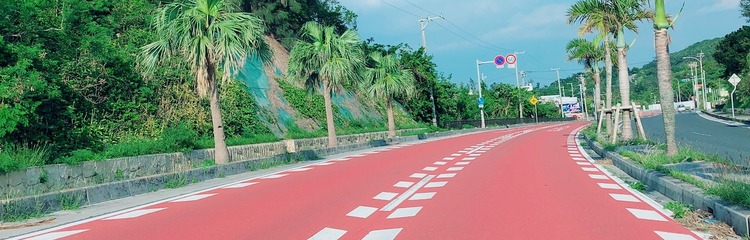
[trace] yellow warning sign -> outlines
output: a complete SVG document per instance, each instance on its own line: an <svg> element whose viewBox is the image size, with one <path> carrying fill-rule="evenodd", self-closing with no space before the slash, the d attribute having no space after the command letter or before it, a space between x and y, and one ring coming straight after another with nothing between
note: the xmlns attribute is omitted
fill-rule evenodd
<svg viewBox="0 0 750 240"><path fill-rule="evenodd" d="M537 105L538 101L536 97L535 96L531 96L533 97L528 101L533 105Z"/></svg>

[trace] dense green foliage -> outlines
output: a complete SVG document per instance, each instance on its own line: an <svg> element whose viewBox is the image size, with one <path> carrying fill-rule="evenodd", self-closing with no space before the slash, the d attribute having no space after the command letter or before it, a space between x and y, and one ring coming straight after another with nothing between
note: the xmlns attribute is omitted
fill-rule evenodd
<svg viewBox="0 0 750 240"><path fill-rule="evenodd" d="M750 0L740 0L741 10L741 12L742 16L746 17L748 22L750 22Z"/></svg>

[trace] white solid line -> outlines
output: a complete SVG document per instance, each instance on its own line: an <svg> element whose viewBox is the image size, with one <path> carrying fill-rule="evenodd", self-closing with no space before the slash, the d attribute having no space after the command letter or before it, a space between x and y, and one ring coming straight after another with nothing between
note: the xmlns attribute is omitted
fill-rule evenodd
<svg viewBox="0 0 750 240"><path fill-rule="evenodd" d="M408 189L403 193L380 209L380 211L391 211L397 207L400 204L407 199L412 195L420 188L427 184L433 177L434 179L434 175L429 175L424 178L420 181Z"/></svg>
<svg viewBox="0 0 750 240"><path fill-rule="evenodd" d="M446 165L447 163L448 162L439 161L434 163L436 165Z"/></svg>
<svg viewBox="0 0 750 240"><path fill-rule="evenodd" d="M599 170L597 168L587 167L582 167L582 170L588 172L598 172Z"/></svg>
<svg viewBox="0 0 750 240"><path fill-rule="evenodd" d="M591 174L590 174L588 176L593 179L604 180L610 179L605 175Z"/></svg>
<svg viewBox="0 0 750 240"><path fill-rule="evenodd" d="M427 177L427 174L421 173L415 173L409 176L412 178L420 178L420 179L425 177L426 175Z"/></svg>
<svg viewBox="0 0 750 240"><path fill-rule="evenodd" d="M397 209L390 214L387 218L388 219L411 217L412 217L417 215L420 210L421 212L422 207L410 207L406 208L401 208Z"/></svg>
<svg viewBox="0 0 750 240"><path fill-rule="evenodd" d="M126 219L139 217L148 214L163 210L167 208L156 208L154 209L145 209L137 210L123 214L112 217L110 217L103 220L111 220Z"/></svg>
<svg viewBox="0 0 750 240"><path fill-rule="evenodd" d="M347 161L352 159L350 158L341 158L339 159L334 159L330 161Z"/></svg>
<svg viewBox="0 0 750 240"><path fill-rule="evenodd" d="M692 236L684 234L672 233L666 232L656 231L654 232L664 240L695 240L697 239Z"/></svg>
<svg viewBox="0 0 750 240"><path fill-rule="evenodd" d="M297 169L289 170L289 172L301 172L310 170L313 168L299 168Z"/></svg>
<svg viewBox="0 0 750 240"><path fill-rule="evenodd" d="M340 238L347 233L347 231L338 229L330 228L326 227L308 239L309 240L336 240Z"/></svg>
<svg viewBox="0 0 750 240"><path fill-rule="evenodd" d="M320 163L315 164L313 165L321 166L325 166L334 164L336 162L322 162Z"/></svg>
<svg viewBox="0 0 750 240"><path fill-rule="evenodd" d="M443 158L443 160L450 161L450 160L454 160L456 158L454 157L447 157Z"/></svg>
<svg viewBox="0 0 750 240"><path fill-rule="evenodd" d="M432 198L436 195L436 192L430 192L426 193L417 193L412 196L409 200L428 200Z"/></svg>
<svg viewBox="0 0 750 240"><path fill-rule="evenodd" d="M380 200L390 201L397 196L398 196L398 193L388 192L382 192L380 193L374 197L373 198L373 199Z"/></svg>
<svg viewBox="0 0 750 240"><path fill-rule="evenodd" d="M602 183L598 183L599 187L605 189L622 189L618 184Z"/></svg>
<svg viewBox="0 0 750 240"><path fill-rule="evenodd" d="M359 206L347 214L345 215L347 216L359 218L366 218L368 217L378 210L377 208L364 206Z"/></svg>
<svg viewBox="0 0 750 240"><path fill-rule="evenodd" d="M584 166L591 166L592 164L588 162L576 162L577 165Z"/></svg>
<svg viewBox="0 0 750 240"><path fill-rule="evenodd" d="M88 228L83 230L66 231L60 232L55 232L49 233L34 237L26 239L27 240L54 240L66 237L83 232L88 231Z"/></svg>
<svg viewBox="0 0 750 240"><path fill-rule="evenodd" d="M425 171L434 171L438 169L437 167L426 167L422 169Z"/></svg>
<svg viewBox="0 0 750 240"><path fill-rule="evenodd" d="M464 165L467 165L471 163L472 162L457 162L454 164L460 166Z"/></svg>
<svg viewBox="0 0 750 240"><path fill-rule="evenodd" d="M436 177L436 178L440 179L445 178L451 178L456 176L456 173L451 173L449 174L441 174Z"/></svg>
<svg viewBox="0 0 750 240"><path fill-rule="evenodd" d="M394 240L403 228L395 228L397 229L392 229L376 230L369 232L362 240Z"/></svg>
<svg viewBox="0 0 750 240"><path fill-rule="evenodd" d="M469 157L461 159L464 161L469 161L477 159L474 157Z"/></svg>
<svg viewBox="0 0 750 240"><path fill-rule="evenodd" d="M459 171L464 169L464 167L451 167L446 170L448 171Z"/></svg>
<svg viewBox="0 0 750 240"><path fill-rule="evenodd" d="M669 221L657 212L656 211L648 210L636 209L628 208L626 209L630 212L637 218L645 220L662 221Z"/></svg>
<svg viewBox="0 0 750 240"><path fill-rule="evenodd" d="M618 201L629 202L642 202L639 200L635 197L631 195L625 194L609 194L612 198Z"/></svg>
<svg viewBox="0 0 750 240"><path fill-rule="evenodd" d="M424 186L424 188L436 188L445 186L448 183L444 181L442 182L431 182Z"/></svg>
<svg viewBox="0 0 750 240"><path fill-rule="evenodd" d="M452 157L457 157L463 155L461 154L451 154Z"/></svg>
<svg viewBox="0 0 750 240"><path fill-rule="evenodd" d="M274 174L276 175L272 175L260 178L261 179L275 179L283 177L289 175L287 174Z"/></svg>
<svg viewBox="0 0 750 240"><path fill-rule="evenodd" d="M197 194L195 195L188 196L180 199L178 199L170 202L186 202L195 201L216 195L217 194Z"/></svg>
<svg viewBox="0 0 750 240"><path fill-rule="evenodd" d="M413 182L401 181L397 183L392 186L402 188L407 188L411 187L414 183Z"/></svg>
<svg viewBox="0 0 750 240"><path fill-rule="evenodd" d="M223 187L223 189L229 189L242 188L256 184L258 183L256 182L251 182L247 183L238 183L236 184Z"/></svg>

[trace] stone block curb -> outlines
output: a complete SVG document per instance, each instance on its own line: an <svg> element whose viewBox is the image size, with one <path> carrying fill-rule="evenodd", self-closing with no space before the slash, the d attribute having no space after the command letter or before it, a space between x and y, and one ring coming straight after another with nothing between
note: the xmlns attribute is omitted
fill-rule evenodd
<svg viewBox="0 0 750 240"><path fill-rule="evenodd" d="M690 184L677 179L655 170L647 170L636 163L614 152L607 151L598 143L589 139L588 137L583 136L592 150L601 156L612 160L614 165L622 170L631 176L663 194L671 199L691 206L695 209L701 209L713 214L716 219L726 223L732 227L736 233L742 236L750 236L750 208L737 205L727 202L715 196L705 194L703 190Z"/></svg>

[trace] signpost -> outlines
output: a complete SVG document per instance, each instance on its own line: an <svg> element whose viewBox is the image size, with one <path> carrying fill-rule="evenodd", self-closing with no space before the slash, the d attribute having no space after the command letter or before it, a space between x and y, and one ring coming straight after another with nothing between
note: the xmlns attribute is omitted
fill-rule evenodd
<svg viewBox="0 0 750 240"><path fill-rule="evenodd" d="M537 105L538 101L536 97L535 96L531 96L533 97L528 101L534 106L535 114L535 120L537 124L538 122L538 116Z"/></svg>
<svg viewBox="0 0 750 240"><path fill-rule="evenodd" d="M515 54L509 54L505 57L505 61L507 62L509 68L516 68L516 66L517 58Z"/></svg>
<svg viewBox="0 0 750 240"><path fill-rule="evenodd" d="M733 74L728 81L732 84L734 88L732 92L731 93L732 111L732 118L735 119L735 111L734 98L734 94L736 90L738 83L742 80L735 74Z"/></svg>
<svg viewBox="0 0 750 240"><path fill-rule="evenodd" d="M479 108L483 108L484 107L485 99L483 97L479 97L481 98L477 98L479 99L477 100Z"/></svg>
<svg viewBox="0 0 750 240"><path fill-rule="evenodd" d="M497 68L504 68L506 60L504 56L500 55L497 55L494 60L494 62Z"/></svg>

